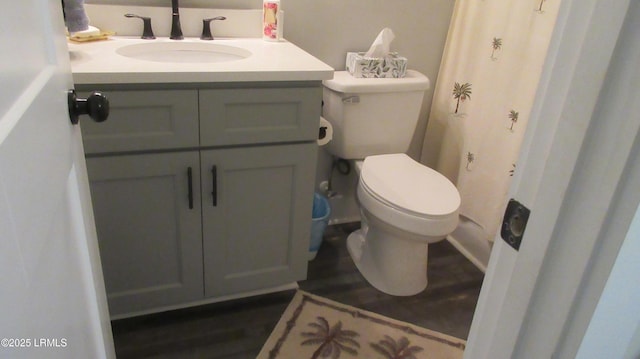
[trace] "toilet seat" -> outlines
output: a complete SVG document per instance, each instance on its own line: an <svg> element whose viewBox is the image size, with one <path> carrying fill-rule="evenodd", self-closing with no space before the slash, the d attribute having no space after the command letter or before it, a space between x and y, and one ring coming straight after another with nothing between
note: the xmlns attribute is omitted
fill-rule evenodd
<svg viewBox="0 0 640 359"><path fill-rule="evenodd" d="M452 214L460 207L460 197L456 188L448 179L438 172L415 161L404 153L372 156L367 157L363 164L361 174L362 183L371 194L379 200L399 210L417 216L435 219Z"/></svg>
<svg viewBox="0 0 640 359"><path fill-rule="evenodd" d="M438 172L415 161L404 153L370 156L365 158L361 171L358 189L358 196L362 205L373 215L407 231L422 235L446 235L456 227L458 219L458 211L460 204L460 197L456 188L448 179Z"/></svg>

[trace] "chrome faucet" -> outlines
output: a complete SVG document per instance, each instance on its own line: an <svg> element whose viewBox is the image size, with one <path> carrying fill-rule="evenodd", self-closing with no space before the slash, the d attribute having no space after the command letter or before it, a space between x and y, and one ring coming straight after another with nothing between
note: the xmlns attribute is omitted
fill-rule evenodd
<svg viewBox="0 0 640 359"><path fill-rule="evenodd" d="M172 0L172 23L170 39L176 40L180 40L184 39L180 24L179 11L179 0Z"/></svg>

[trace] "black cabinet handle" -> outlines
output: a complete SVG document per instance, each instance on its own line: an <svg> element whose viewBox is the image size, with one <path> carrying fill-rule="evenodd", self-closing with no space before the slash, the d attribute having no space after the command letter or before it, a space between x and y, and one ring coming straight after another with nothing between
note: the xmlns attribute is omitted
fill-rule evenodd
<svg viewBox="0 0 640 359"><path fill-rule="evenodd" d="M192 171L192 167L188 167L187 176L188 174L188 195L189 209L193 209L193 184Z"/></svg>
<svg viewBox="0 0 640 359"><path fill-rule="evenodd" d="M212 203L215 208L217 205L217 167L214 165L211 170L212 174Z"/></svg>

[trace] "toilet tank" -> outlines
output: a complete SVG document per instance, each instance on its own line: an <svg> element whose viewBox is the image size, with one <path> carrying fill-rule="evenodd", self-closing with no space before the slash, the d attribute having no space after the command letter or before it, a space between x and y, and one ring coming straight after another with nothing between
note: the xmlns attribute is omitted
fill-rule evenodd
<svg viewBox="0 0 640 359"><path fill-rule="evenodd" d="M418 119L425 91L430 87L429 79L418 71L408 70L405 78L355 78L345 71L335 71L333 79L323 81L323 117L333 125L333 138L326 147L331 154L346 159L361 159L371 155L394 153L403 153L408 150Z"/></svg>

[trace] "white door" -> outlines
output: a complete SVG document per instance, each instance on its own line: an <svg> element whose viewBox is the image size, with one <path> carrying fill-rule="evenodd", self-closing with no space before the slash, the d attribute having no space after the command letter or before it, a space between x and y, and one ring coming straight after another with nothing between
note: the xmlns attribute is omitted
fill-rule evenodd
<svg viewBox="0 0 640 359"><path fill-rule="evenodd" d="M73 87L64 34L61 0L22 0L11 2L0 14L0 76L1 80L0 99L0 358L115 358L89 193L79 126L71 125L68 114L66 91Z"/></svg>

